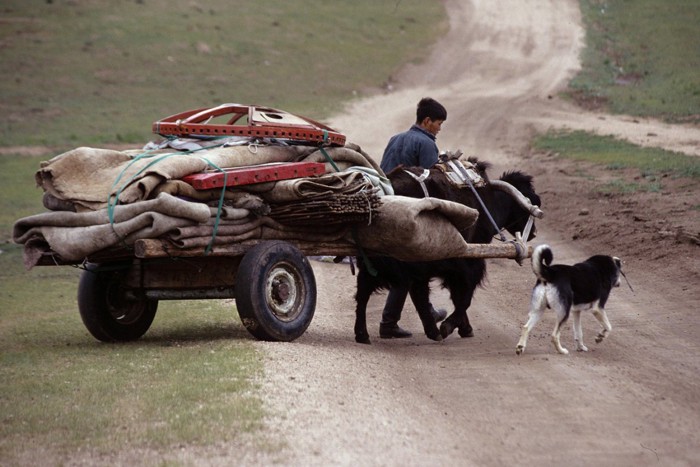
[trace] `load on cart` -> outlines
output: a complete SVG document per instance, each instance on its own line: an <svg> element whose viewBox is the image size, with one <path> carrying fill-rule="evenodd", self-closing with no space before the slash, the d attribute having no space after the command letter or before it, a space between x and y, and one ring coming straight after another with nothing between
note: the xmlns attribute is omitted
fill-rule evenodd
<svg viewBox="0 0 700 467"><path fill-rule="evenodd" d="M255 338L290 342L303 334L309 325L316 308L316 284L307 256L352 256L371 263L371 257L389 256L406 261L425 261L456 257L493 257L522 259L528 256L527 233L510 242L492 245L467 243L460 232L474 224L480 214L475 208L442 199L395 196L387 178L373 159L335 130L315 121L272 108L233 104L179 113L154 123L153 130L165 139L138 150L121 151L81 147L44 161L34 177L43 190L45 212L17 220L13 232L14 241L24 245L24 265L78 265L84 269L78 288L78 306L84 325L100 341L128 341L140 338L151 326L160 300L220 298L235 298L241 321ZM449 177L475 191L482 180L458 154L449 154L443 162ZM513 188L510 192L535 218L542 214Z"/></svg>

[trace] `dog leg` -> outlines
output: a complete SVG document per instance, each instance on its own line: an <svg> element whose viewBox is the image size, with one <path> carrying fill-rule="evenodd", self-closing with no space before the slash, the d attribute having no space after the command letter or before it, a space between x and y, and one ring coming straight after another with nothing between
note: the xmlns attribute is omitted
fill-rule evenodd
<svg viewBox="0 0 700 467"><path fill-rule="evenodd" d="M529 318L527 322L523 325L520 339L516 347L516 354L521 355L524 351L526 347L529 334L540 319L546 308L547 303L546 300L544 286L537 285L533 290L531 300L530 310L528 314Z"/></svg>
<svg viewBox="0 0 700 467"><path fill-rule="evenodd" d="M524 351L526 347L529 334L532 329L539 320L541 315L541 314L531 311L530 312L528 321L523 325L521 335L518 343L516 347L516 354L521 355Z"/></svg>
<svg viewBox="0 0 700 467"><path fill-rule="evenodd" d="M558 296L550 300L550 305L556 313L557 317L557 321L551 336L552 337L552 341L557 351L561 354L566 355L570 352L561 345L560 336L562 327L568 318L570 304L566 303L562 303Z"/></svg>
<svg viewBox="0 0 700 467"><path fill-rule="evenodd" d="M576 350L580 352L587 352L588 348L584 345L583 340L583 335L581 323L581 310L573 310L573 329L574 339L576 346Z"/></svg>
<svg viewBox="0 0 700 467"><path fill-rule="evenodd" d="M559 353L564 355L568 355L569 351L561 345L560 339L561 327L562 323L557 322L551 337L552 337L552 342Z"/></svg>
<svg viewBox="0 0 700 467"><path fill-rule="evenodd" d="M601 343L607 335L611 330L612 328L606 313L604 309L597 308L593 310L593 314L603 327L601 331L595 339L596 343Z"/></svg>

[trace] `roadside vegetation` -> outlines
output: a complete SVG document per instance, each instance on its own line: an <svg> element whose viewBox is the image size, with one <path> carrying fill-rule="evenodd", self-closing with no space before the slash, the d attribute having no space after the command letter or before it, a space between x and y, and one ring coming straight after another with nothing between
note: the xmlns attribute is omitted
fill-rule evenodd
<svg viewBox="0 0 700 467"><path fill-rule="evenodd" d="M649 0L579 0L586 29L586 46L581 56L582 70L571 82L569 95L582 105L620 114L655 117L672 122L700 123L700 35L697 28L700 23L700 0L673 1Z"/></svg>
<svg viewBox="0 0 700 467"><path fill-rule="evenodd" d="M570 159L595 163L613 171L624 169L634 169L639 174L634 182L621 180L599 187L604 191L628 193L639 191L661 191L663 178L669 176L676 178L682 177L700 181L700 159L696 157L655 148L645 148L607 136L596 135L582 131L552 131L534 138L533 148L539 151L546 152Z"/></svg>
<svg viewBox="0 0 700 467"><path fill-rule="evenodd" d="M585 108L633 116L658 118L673 123L700 123L700 54L691 52L700 50L700 36L697 32L697 26L700 22L700 0L690 0L682 2L666 2L659 0L579 0L586 31L586 45L582 53L582 70L572 80L564 95ZM616 192L659 191L662 186L660 176L688 177L697 180L700 176L700 161L696 158L655 148L644 148L610 137L581 132L554 131L537 137L533 142L533 149L555 153L562 157L602 164L610 169L638 168L642 181L609 183L599 189Z"/></svg>
<svg viewBox="0 0 700 467"><path fill-rule="evenodd" d="M76 292L80 269L68 267L38 267L28 272L22 267L22 249L10 241L14 220L44 211L33 176L41 161L70 148L121 143L139 147L154 138L150 127L154 120L185 110L231 102L271 106L319 120L335 112L349 99L380 90L403 63L419 60L448 25L441 2L402 1L304 2L269 1L265 2L169 2L162 0L119 2L59 2L12 0L2 2L0 28L0 110L0 146L46 146L46 157L0 155L0 465L71 464L71 456L107 464L128 452L152 456L153 463L171 463L180 447L224 446L234 451L273 453L280 448L280 440L268 438L261 429L266 413L257 394L263 356L257 353L230 300L163 301L150 331L137 342L119 345L101 344L86 332L77 311Z"/></svg>

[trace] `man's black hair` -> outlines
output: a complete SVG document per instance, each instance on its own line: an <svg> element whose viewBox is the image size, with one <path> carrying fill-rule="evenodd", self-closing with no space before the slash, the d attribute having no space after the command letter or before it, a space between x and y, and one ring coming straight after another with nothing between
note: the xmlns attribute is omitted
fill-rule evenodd
<svg viewBox="0 0 700 467"><path fill-rule="evenodd" d="M418 104L417 109L417 118L416 123L420 123L427 117L434 121L437 120L447 120L447 112L444 106L432 98L422 98Z"/></svg>

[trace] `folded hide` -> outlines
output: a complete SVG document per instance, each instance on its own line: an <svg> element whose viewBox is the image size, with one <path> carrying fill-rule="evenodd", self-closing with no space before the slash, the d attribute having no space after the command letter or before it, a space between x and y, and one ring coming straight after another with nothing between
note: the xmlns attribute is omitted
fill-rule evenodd
<svg viewBox="0 0 700 467"><path fill-rule="evenodd" d="M213 168L226 168L248 166L276 162L318 161L328 163L327 171L333 170L318 147L299 145L243 145L241 146L217 147L194 152L181 152L163 149L152 151L133 150L121 151L83 147L66 152L42 163L42 167L35 175L36 183L54 198L72 202L77 211L96 210L106 208L109 197L118 194L120 204L127 204L151 198L159 191L158 187L168 180L178 180L187 175ZM330 158L337 161L339 166L360 165L380 170L374 161L354 144L345 147L324 149ZM186 188L168 187L178 191Z"/></svg>
<svg viewBox="0 0 700 467"><path fill-rule="evenodd" d="M373 216L371 225L356 227L356 237L361 247L406 261L429 261L462 256L468 245L460 233L472 226L478 218L478 211L461 204L435 198L423 198L419 199L400 196L383 196L376 216Z"/></svg>
<svg viewBox="0 0 700 467"><path fill-rule="evenodd" d="M274 189L268 192L258 194L266 201L272 203L283 203L306 200L305 199L322 197L340 193L356 192L365 189L372 190L372 184L366 180L362 174L358 172L336 172L317 177L282 180L277 182Z"/></svg>
<svg viewBox="0 0 700 467"><path fill-rule="evenodd" d="M64 212L48 212L31 216L18 220L13 227L13 241L24 245L25 265L28 269L35 265L43 251L52 250L68 261L82 260L87 256L103 249L123 243L129 245L140 238L155 238L177 227L207 222L212 214L212 209L204 204L184 201L162 192L157 199L113 207L113 222L110 221L107 209L82 213Z"/></svg>

